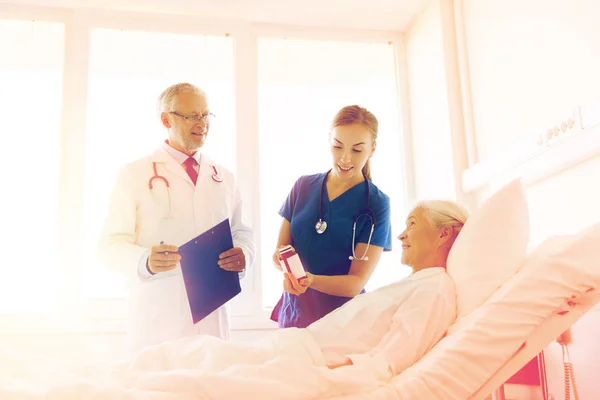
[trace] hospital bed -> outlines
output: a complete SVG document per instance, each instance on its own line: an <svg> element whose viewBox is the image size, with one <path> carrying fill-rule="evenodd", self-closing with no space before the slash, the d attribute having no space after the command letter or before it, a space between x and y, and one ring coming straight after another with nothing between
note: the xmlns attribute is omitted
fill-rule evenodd
<svg viewBox="0 0 600 400"><path fill-rule="evenodd" d="M485 400L494 392L493 398L503 400L502 384L566 331L581 317L600 302L600 260L585 265L592 257L590 252L589 259L576 265L566 266L558 262L548 268L542 268L542 261L529 269L526 265L513 279L508 281L489 299L467 317L468 323L450 333L418 362L394 378L390 384L381 386L373 392L341 397L338 399L409 400ZM535 286L539 284L538 277L548 285L541 293L536 293ZM600 238L600 227L596 227L596 238Z"/></svg>

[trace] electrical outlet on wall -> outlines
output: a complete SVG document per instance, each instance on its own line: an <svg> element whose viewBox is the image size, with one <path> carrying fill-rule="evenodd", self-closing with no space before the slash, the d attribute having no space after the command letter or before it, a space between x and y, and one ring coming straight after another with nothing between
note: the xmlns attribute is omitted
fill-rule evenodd
<svg viewBox="0 0 600 400"><path fill-rule="evenodd" d="M579 119L579 124L582 129L591 127L595 125L600 124L600 101L597 102L580 106L579 105L577 114Z"/></svg>
<svg viewBox="0 0 600 400"><path fill-rule="evenodd" d="M574 129L581 129L582 124L581 107L576 107L573 111L572 115L562 120L557 122L557 124L550 128L544 133L540 133L536 138L536 144L540 147L546 147L563 141L570 132Z"/></svg>

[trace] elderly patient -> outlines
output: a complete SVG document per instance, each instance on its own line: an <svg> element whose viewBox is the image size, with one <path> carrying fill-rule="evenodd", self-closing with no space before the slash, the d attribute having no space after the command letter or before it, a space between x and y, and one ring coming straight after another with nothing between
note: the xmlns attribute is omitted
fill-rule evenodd
<svg viewBox="0 0 600 400"><path fill-rule="evenodd" d="M467 217L465 212L457 204L447 201L422 202L410 213L406 221L406 228L399 238L402 243L402 263L413 268L412 274L400 281L359 296L304 329L292 328L280 329L253 343L236 343L209 336L188 337L146 348L133 360L114 365L108 370L86 368L77 372L71 369L61 379L55 370L46 388L35 387L37 393L52 392L47 398L149 398L163 399L178 398L210 399L231 398L268 398L291 399L319 398L347 393L359 393L380 382L386 382L419 359L442 338L456 317L456 297L453 283L445 271L448 254ZM5 394L0 383L0 399ZM14 365L8 373L14 376ZM0 367L0 379L4 373ZM178 395L167 397L166 393Z"/></svg>
<svg viewBox="0 0 600 400"><path fill-rule="evenodd" d="M466 220L466 212L455 203L448 201L430 201L419 204L407 217L405 231L398 237L402 244L402 264L412 267L413 273L407 278L356 298L352 302L311 325L307 329L317 341L330 368L354 364L381 370L389 369L395 375L414 363L441 339L456 317L456 298L454 286L445 269L449 251Z"/></svg>

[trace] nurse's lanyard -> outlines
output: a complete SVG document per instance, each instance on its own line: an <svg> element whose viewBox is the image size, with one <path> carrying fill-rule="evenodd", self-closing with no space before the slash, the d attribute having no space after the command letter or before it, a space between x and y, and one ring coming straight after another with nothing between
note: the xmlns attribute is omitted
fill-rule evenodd
<svg viewBox="0 0 600 400"><path fill-rule="evenodd" d="M369 260L366 255L370 244L376 221L374 213L370 207L370 186L369 181L363 171L365 183L367 188L367 198L366 207L358 212L355 216L353 220L352 254L349 258L350 260L365 261ZM355 256L355 234L357 221L361 216L365 216L369 218L371 222L371 227L366 249L361 258ZM327 222L323 220L322 205L323 191L328 175L331 170L329 170L323 178L320 190L319 203L319 219L315 226L316 232L320 234L324 233L327 228Z"/></svg>

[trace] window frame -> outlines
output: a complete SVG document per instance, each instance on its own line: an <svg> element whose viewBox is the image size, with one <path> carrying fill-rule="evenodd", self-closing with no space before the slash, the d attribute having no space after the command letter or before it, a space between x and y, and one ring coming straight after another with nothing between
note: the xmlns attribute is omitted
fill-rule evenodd
<svg viewBox="0 0 600 400"><path fill-rule="evenodd" d="M262 307L262 266L270 268L270 259L263 260L260 254L262 235L260 228L259 142L258 109L258 37L282 37L315 40L389 43L395 46L398 103L403 148L399 150L404 158L404 192L409 203L414 197L413 170L412 166L406 66L405 36L398 32L306 27L294 27L285 25L252 23L242 20L185 15L147 13L128 11L79 9L1 4L0 19L40 20L65 24L65 54L63 86L63 104L61 134L60 199L59 255L60 275L66 277L57 302L61 315L0 315L0 334L80 333L123 333L125 329L125 312L127 305L126 298L87 298L83 292L84 275L77 260L84 258L83 249L83 169L78 167L85 160L87 111L88 69L90 50L90 33L92 29L121 29L168 33L232 36L234 43L234 68L236 120L236 175L248 220L254 228L257 251L254 267L248 270L245 278L252 302L249 313L231 317L231 330L250 330L271 329L276 326L269 318L271 310Z"/></svg>
<svg viewBox="0 0 600 400"><path fill-rule="evenodd" d="M69 84L65 78L68 68L66 61L71 50L68 46L69 31L73 18L73 10L56 8L0 4L0 19L7 20L38 21L64 24L65 33L63 75L63 84L61 122L60 133L61 141L60 146L59 185L60 185L58 202L59 206L58 215L59 220L64 214L64 205L68 200L64 188L66 175L65 170L64 153L65 149L64 140L66 128L64 123L68 101L67 88ZM54 332L62 329L65 324L59 316L30 312L32 313L0 314L0 325L2 334L13 334L47 332ZM67 271L64 267L63 259L64 253L60 250L65 249L64 234L69 228L64 224L59 224L57 233L59 246L57 266L61 269L56 272L61 276L66 276ZM57 307L63 305L67 296L63 293L56 295Z"/></svg>

